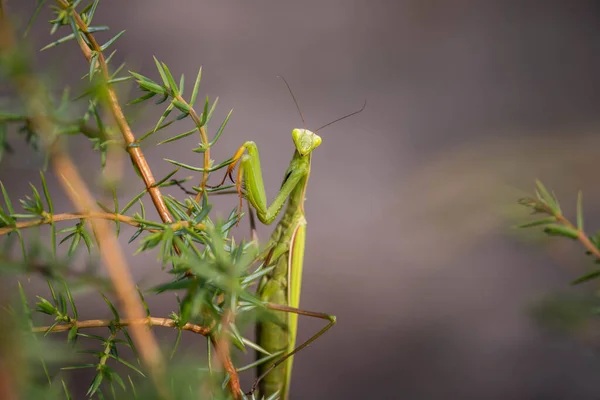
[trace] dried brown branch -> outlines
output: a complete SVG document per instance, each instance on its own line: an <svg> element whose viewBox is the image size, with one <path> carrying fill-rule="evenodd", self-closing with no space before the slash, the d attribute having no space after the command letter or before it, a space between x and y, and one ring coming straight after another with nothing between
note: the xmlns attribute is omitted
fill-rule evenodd
<svg viewBox="0 0 600 400"><path fill-rule="evenodd" d="M74 325L79 329L94 328L114 326L119 327L123 327L135 325L146 325L173 328L177 328L177 324L175 320L167 318L151 317L142 318L134 320L132 319L120 319L119 321L111 320L92 320L76 321L69 323L62 324L54 326L49 326L33 327L33 333L43 333L49 331L53 333L69 331ZM211 327L207 327L196 324L187 323L179 329L206 336L210 335Z"/></svg>
<svg viewBox="0 0 600 400"><path fill-rule="evenodd" d="M48 214L43 218L36 220L19 222L12 226L0 228L0 236L7 234L18 229L22 229L69 220L86 219L98 219L114 221L118 221L134 227L139 227L144 225L144 222L139 222L136 218L120 214L116 214L103 212L85 212L81 213L76 213ZM171 229L176 230L185 227L193 226L187 221L180 221L169 225ZM205 224L197 224L192 227L201 230L205 229ZM143 228L150 232L157 232L161 230L157 229L153 229L146 226Z"/></svg>
<svg viewBox="0 0 600 400"><path fill-rule="evenodd" d="M241 385L237 371L230 358L230 343L227 334L227 330L233 318L233 313L228 309L224 314L222 320L222 330L220 335L212 334L210 337L216 352L220 359L223 367L230 377L228 384L229 389L235 400L241 400L242 396Z"/></svg>
<svg viewBox="0 0 600 400"><path fill-rule="evenodd" d="M172 217L168 211L158 187L154 185L155 181L148 164L140 148L135 145L135 138L128 124L118 101L116 94L110 84L107 84L108 106L124 138L129 154L141 173L154 204L163 222L173 222ZM91 45L91 49L86 46L83 42L79 41L83 54L90 63L92 58L91 50L98 53L97 62L106 83L110 78L108 67L100 47L94 36L88 32L87 26L76 11L72 10L72 15L76 24L86 37ZM231 392L235 399L241 398L238 374L231 360L228 342L225 346L222 340L218 340L213 336L211 338L224 369L231 375L229 385ZM189 114L199 130L201 139L206 148L204 155L204 172L200 187L203 189L206 187L210 165L210 150L206 133L196 112L192 109ZM71 6L64 0L56 0L59 5L65 9ZM205 191L201 190L196 197L196 201L199 202L201 194Z"/></svg>
<svg viewBox="0 0 600 400"><path fill-rule="evenodd" d="M136 140L123 112L113 87L108 83L106 84L107 98L107 105L120 130L126 145L126 149L139 171L142 177L153 202L163 222L173 222L173 219L169 212L163 199L159 188L155 184L156 182L150 168L140 147L136 145ZM106 83L110 80L110 75L106 61L100 46L93 35L88 32L88 28L86 24L75 10L70 10L77 26L86 37L91 45L91 50L83 41L79 41L81 49L88 63L92 61L92 50L98 54L97 60L100 71ZM63 9L68 9L71 5L65 0L55 0Z"/></svg>
<svg viewBox="0 0 600 400"><path fill-rule="evenodd" d="M38 132L50 156L51 164L64 190L76 208L82 213L97 212L101 211L69 156L63 150L61 144L55 136L56 128L51 120L46 116L50 114L48 107L48 95L43 84L24 64L19 70L12 71L12 78L18 93L23 100L36 132ZM133 320L144 319L145 313L122 250L114 233L107 221L92 219L91 224L100 249L100 253L126 318ZM161 353L157 342L151 331L142 325L131 325L132 336L139 350L142 360L148 369L157 389L165 398L164 373ZM0 24L0 52L6 55L17 54L18 48L14 34L8 21L4 20Z"/></svg>

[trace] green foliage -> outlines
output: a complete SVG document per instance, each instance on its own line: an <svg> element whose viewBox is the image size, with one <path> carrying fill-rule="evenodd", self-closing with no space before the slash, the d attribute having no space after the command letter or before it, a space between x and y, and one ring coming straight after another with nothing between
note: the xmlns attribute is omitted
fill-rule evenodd
<svg viewBox="0 0 600 400"><path fill-rule="evenodd" d="M576 223L574 224L564 216L558 201L554 193L551 194L541 182L537 180L536 184L537 188L535 197L519 199L519 203L531 209L534 214L543 214L541 218L521 224L518 228L544 227L543 232L550 236L557 236L579 241L585 250L585 254L592 257L595 265L600 263L600 231L594 235L588 235L584 230L583 199L582 191L578 192L575 211ZM560 331L579 334L590 327L595 326L590 322L598 320L600 300L600 291L596 290L595 294L587 293L563 294L551 296L538 303L534 310L534 316L545 325ZM583 283L596 282L600 276L600 269L588 266L583 266L587 271L582 275L572 281L572 285L578 285Z"/></svg>
<svg viewBox="0 0 600 400"><path fill-rule="evenodd" d="M0 205L0 274L23 282L34 274L47 281L47 294L40 291L27 294L20 283L15 303L6 307L16 326L2 328L20 340L14 346L23 352L18 369L14 368L15 393L20 398L80 398L69 379L72 370L89 369L93 371L85 396L92 398L173 398L208 397L216 399L246 398L227 386L232 377L226 371L213 369L211 344L223 337L230 343L234 361L238 352L257 351L265 356L260 360L236 369L241 372L281 356L282 352L270 354L246 337L245 333L258 316L268 315L265 306L253 293L252 287L274 267L265 268L259 261L257 244L237 240L231 235L242 214L233 208L225 220L215 220L212 213L214 194L234 187L208 188L205 178L231 164L233 159L216 162L209 158L210 149L217 144L231 116L230 111L209 140L209 128L218 100L206 98L196 111L202 77L202 67L198 71L189 97L184 97L185 79L183 75L177 80L166 63L154 58L156 78L147 77L133 71L123 77L125 63L113 68L111 61L124 30L100 44L95 44L94 33L109 30L108 26L91 24L100 1L39 0L25 32L25 37L43 7L50 7L54 12L49 35L61 34L40 50L51 52L57 46L72 46L74 50L87 49L88 68L80 71L85 87L72 97L68 88L58 91L45 87L33 72L33 59L27 52L26 42L18 42L9 48L0 47L0 74L15 90L14 102L0 112L0 163L15 155L12 144L21 137L36 152L51 160L63 143L76 136L83 136L98 155L100 171L107 171L111 148L127 150L141 179L146 176L139 168L141 156L133 151L155 133L182 121L190 121L194 126L158 143L160 147L198 135L199 143L188 148L205 159L201 168L175 160L165 159L177 168L148 187L142 179L145 189L120 204L121 188L113 183L102 186L111 188L112 204L96 203L102 212L77 212L53 200L56 190L50 177L59 178L61 171L40 172L40 183L30 183L31 194L15 201L1 181L2 201ZM92 222L97 219L110 220L118 237L125 225L135 227L128 243L135 244L136 253L152 253L167 274L164 282L151 288L138 289L139 300L146 312L148 326L165 326L173 330L174 345L168 352L172 360L164 363L167 394L157 388L136 341L129 331L135 322L126 319L115 283L99 275L95 265L103 251L112 251L101 247ZM116 125L104 118L121 105L111 103L111 88L133 78L143 95L129 102L127 110L153 99L167 106L150 131L140 135L131 143L124 142L126 118ZM156 220L147 216L147 208L155 206L154 190L186 183L190 178L176 178L181 168L201 173L200 185L193 187L196 198L160 195L172 220ZM82 318L77 306L81 292L96 293L105 303L111 318L106 320ZM182 335L194 335L207 342L208 358L190 360L176 353ZM145 297L173 291L173 308L168 316L154 316ZM49 233L43 240L40 235L25 235L24 231ZM35 308L30 308L28 298L35 294ZM96 328L98 334L91 333L88 328Z"/></svg>

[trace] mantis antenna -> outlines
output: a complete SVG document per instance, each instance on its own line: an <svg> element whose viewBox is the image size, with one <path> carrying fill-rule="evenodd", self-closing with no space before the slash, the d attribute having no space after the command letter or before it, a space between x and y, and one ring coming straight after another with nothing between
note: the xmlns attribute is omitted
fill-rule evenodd
<svg viewBox="0 0 600 400"><path fill-rule="evenodd" d="M315 133L324 128L335 123L352 116L357 114L361 112L365 109L367 103L366 99L362 107L358 110L339 118L326 124L322 126L313 132Z"/></svg>
<svg viewBox="0 0 600 400"><path fill-rule="evenodd" d="M343 116L322 126L313 132L315 133L324 128L335 123L352 116L357 114L363 111L366 106L367 102L365 99L363 106L358 110ZM303 128L306 129L306 123L298 103L295 97L291 88L286 79L282 76L277 76L282 79L286 85L291 96L295 104L300 116L303 123Z"/></svg>
<svg viewBox="0 0 600 400"><path fill-rule="evenodd" d="M292 91L290 86L286 80L283 76L277 76L282 79L286 85L292 97L300 116L303 123L303 128L306 129L306 124L303 115L296 99Z"/></svg>

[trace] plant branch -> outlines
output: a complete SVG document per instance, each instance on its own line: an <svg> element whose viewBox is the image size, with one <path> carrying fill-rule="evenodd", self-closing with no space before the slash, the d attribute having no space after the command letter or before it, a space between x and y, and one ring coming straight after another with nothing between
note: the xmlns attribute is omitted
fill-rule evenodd
<svg viewBox="0 0 600 400"><path fill-rule="evenodd" d="M561 223L566 226L577 231L578 235L577 238L582 244L596 259L600 261L600 249L594 245L584 231L575 227L568 219L561 214L555 215L557 222Z"/></svg>
<svg viewBox="0 0 600 400"><path fill-rule="evenodd" d="M178 328L175 320L167 318L151 317L136 319L121 319L117 321L113 320L93 320L75 321L54 326L47 326L35 327L31 330L35 333L51 332L53 333L69 331L74 325L79 329L106 327L112 326L119 327L125 327L135 325L146 325L173 328ZM210 334L211 328L196 324L188 323L179 328L180 329L196 333L207 337Z"/></svg>
<svg viewBox="0 0 600 400"><path fill-rule="evenodd" d="M600 261L600 250L587 235L583 229L583 224L579 222L577 226L564 216L556 199L550 196L543 184L537 181L539 191L537 194L537 199L533 198L524 198L519 200L519 203L534 210L534 213L543 213L552 217L549 219L529 222L521 225L522 228L555 223L564 227L569 232L556 232L559 234L569 237L573 239L577 239L596 260ZM545 233L554 233L553 224L545 228ZM578 205L578 222L581 217L582 210Z"/></svg>
<svg viewBox="0 0 600 400"><path fill-rule="evenodd" d="M0 22L0 52L8 59L21 57L19 68L13 67L8 73L25 105L34 127L39 132L50 157L52 167L59 178L59 182L72 202L81 213L101 212L94 199L71 159L63 150L56 136L56 127L48 117L48 95L43 84L37 79L26 63L7 20ZM134 320L145 318L145 312L139 297L123 252L113 231L107 221L91 219L91 224L100 249L100 253L126 318ZM164 377L164 366L159 346L153 334L142 325L132 325L132 336L138 347L142 359L149 371L155 385L162 397L166 397Z"/></svg>
<svg viewBox="0 0 600 400"><path fill-rule="evenodd" d="M135 137L126 119L112 85L109 84L110 76L106 62L100 46L93 35L89 32L86 24L75 10L71 8L70 12L77 26L86 37L91 45L91 50L81 39L79 42L83 53L88 62L92 62L92 50L98 54L97 58L98 66L105 81L107 96L107 105L115 120L126 144L126 148L132 160L135 164L144 180L146 187L157 210L163 222L173 222L173 218L169 212L163 199L160 190L155 184L156 182L150 168L140 147L136 145ZM72 6L65 0L55 0L64 9L68 9Z"/></svg>
<svg viewBox="0 0 600 400"><path fill-rule="evenodd" d="M220 359L224 369L228 373L230 378L228 384L229 389L235 400L242 400L242 395L241 386L237 370L233 364L230 357L230 344L226 332L229 325L233 317L231 310L227 310L223 316L222 321L222 331L220 335L211 334L210 338Z"/></svg>
<svg viewBox="0 0 600 400"><path fill-rule="evenodd" d="M128 124L120 106L116 94L111 85L107 83L108 105L127 145L127 150L141 173L154 204L164 223L173 221L160 192L145 158L140 148L135 145L135 138ZM229 386L234 399L241 399L241 393L238 374L231 360L228 343L223 344L224 341L217 340L211 335L212 341L223 366L230 375ZM98 53L97 61L106 83L110 80L110 76L107 65L99 44L88 30L87 26L75 10L70 10L77 25L86 37L92 48L87 50L92 50ZM201 139L206 148L204 155L204 170L200 188L205 188L208 178L208 171L210 167L210 152L207 135L196 112L191 108L190 115L194 122L199 128ZM84 56L90 63L92 58L91 52L83 49L85 45L81 44ZM64 0L56 0L60 6L66 9L71 6ZM200 192L196 197L196 202L200 201Z"/></svg>
<svg viewBox="0 0 600 400"><path fill-rule="evenodd" d="M189 114L192 120L198 129L200 135L201 141L205 149L204 154L204 162L202 178L200 184L201 189L196 195L195 199L196 203L199 203L204 192L206 187L209 175L210 163L210 148L208 139L205 128L202 124L201 120L194 108L190 106L189 109ZM189 106L187 102L180 94L176 94L174 97L179 101Z"/></svg>
<svg viewBox="0 0 600 400"><path fill-rule="evenodd" d="M0 228L0 236L7 234L18 229L30 228L50 223L70 220L85 219L98 219L114 221L118 221L134 227L141 227L150 232L157 232L161 230L148 228L145 222L130 216L103 212L83 212L81 213L66 213L53 215L49 214L38 220L19 222L12 226ZM185 227L192 227L196 229L204 230L206 225L202 224L191 225L188 221L179 221L168 225L171 229L176 230Z"/></svg>

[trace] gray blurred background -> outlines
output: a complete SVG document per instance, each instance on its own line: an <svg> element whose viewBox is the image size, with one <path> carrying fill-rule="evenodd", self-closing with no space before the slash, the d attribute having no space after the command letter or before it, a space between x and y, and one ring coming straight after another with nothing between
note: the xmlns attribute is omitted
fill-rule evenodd
<svg viewBox="0 0 600 400"><path fill-rule="evenodd" d="M530 192L537 177L556 191L567 213L573 217L576 190L582 188L589 232L599 220L593 210L600 198L595 182L597 160L600 95L600 7L597 2L531 1L268 1L102 0L94 23L110 25L112 34L128 29L116 45L118 60L128 60L128 68L158 79L152 55L165 62L175 74L185 73L190 86L200 64L204 67L200 96L220 97L217 121L233 107L234 113L212 157L219 160L229 157L246 138L258 143L269 199L274 196L293 150L290 133L302 123L279 75L288 78L311 129L369 103L364 113L323 130L323 144L315 153L306 206L308 231L301 307L337 314L339 323L333 330L296 358L293 399L397 398L405 399L600 399L600 386L595 384L600 368L596 344L544 330L530 317L531 304L551 291L573 291L567 284L589 265L577 244L558 239L540 240L536 231L516 232L510 227L529 213L515 205L516 199ZM76 87L88 66L73 42L39 55L40 64L56 84L69 81ZM202 158L189 150L197 145L195 139L157 147L151 144L190 128L182 125L160 133L144 149L157 178L173 169L162 157L200 166ZM3 160L0 177L14 196L29 193L28 181L39 183L38 171L43 161L24 147L21 154ZM165 280L152 255L131 257L137 280L145 287ZM75 141L70 149L91 183L97 181L98 164L85 140ZM164 108L155 106L145 110L133 125L137 137L153 127ZM37 49L48 43L48 14L42 14L32 33ZM88 296L89 315L111 315L98 297ZM34 2L8 1L9 6L26 21ZM142 189L130 170L131 184L120 190L124 202ZM174 299L162 297L151 302L158 314L172 310ZM320 326L319 322L300 320L300 337L307 337ZM190 334L183 345L186 352L203 351ZM230 197L221 205L223 213L238 201ZM122 92L122 99L134 99L138 91ZM261 238L267 238L271 228L260 229ZM72 209L65 199L61 211ZM170 332L157 332L172 341ZM236 234L247 234L246 224ZM253 377L244 375L246 387Z"/></svg>

